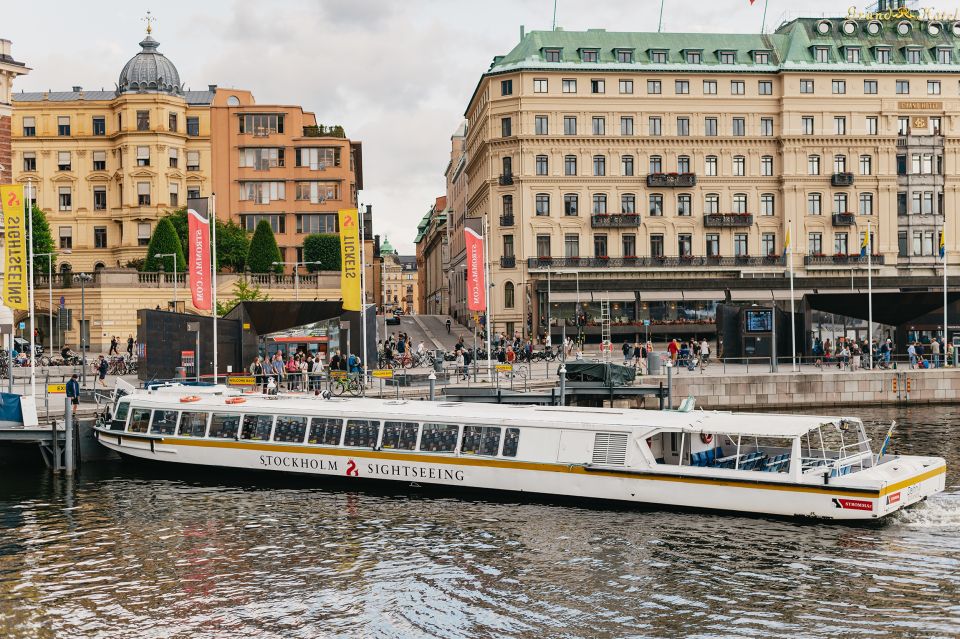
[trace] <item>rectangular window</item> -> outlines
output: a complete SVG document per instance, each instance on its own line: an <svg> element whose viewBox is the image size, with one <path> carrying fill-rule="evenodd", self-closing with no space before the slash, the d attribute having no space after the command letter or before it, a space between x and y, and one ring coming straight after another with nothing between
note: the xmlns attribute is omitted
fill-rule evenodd
<svg viewBox="0 0 960 639"><path fill-rule="evenodd" d="M675 93L679 95L684 95L689 94L690 90L689 81L685 80L675 80Z"/></svg>
<svg viewBox="0 0 960 639"><path fill-rule="evenodd" d="M544 155L538 155L535 159L535 167L536 175L540 176L544 176L548 175L548 157Z"/></svg>
<svg viewBox="0 0 960 639"><path fill-rule="evenodd" d="M636 257L636 235L632 234L624 234L622 237L622 248L624 257Z"/></svg>
<svg viewBox="0 0 960 639"><path fill-rule="evenodd" d="M664 236L661 234L650 234L650 257L664 257Z"/></svg>
<svg viewBox="0 0 960 639"><path fill-rule="evenodd" d="M877 63L882 64L889 64L891 60L890 52L890 48L876 48L876 59Z"/></svg>
<svg viewBox="0 0 960 639"><path fill-rule="evenodd" d="M297 214L296 219L296 233L301 234L332 233L336 232L336 214Z"/></svg>
<svg viewBox="0 0 960 639"><path fill-rule="evenodd" d="M598 60L598 50L581 50L581 61L588 63L596 63Z"/></svg>
<svg viewBox="0 0 960 639"><path fill-rule="evenodd" d="M705 128L704 132L705 136L718 136L718 123L717 118L711 117L707 117L704 122Z"/></svg>
<svg viewBox="0 0 960 639"><path fill-rule="evenodd" d="M663 194L649 194L649 215L654 217L663 216Z"/></svg>
<svg viewBox="0 0 960 639"><path fill-rule="evenodd" d="M720 52L720 64L736 64L736 52Z"/></svg>
<svg viewBox="0 0 960 639"><path fill-rule="evenodd" d="M68 226L59 226L59 249L72 249L72 227Z"/></svg>
<svg viewBox="0 0 960 639"><path fill-rule="evenodd" d="M107 210L107 196L106 187L94 187L93 192L93 206L94 210L99 211Z"/></svg>
<svg viewBox="0 0 960 639"><path fill-rule="evenodd" d="M96 116L92 118L92 134L95 136L104 136L106 132L105 131L105 118L101 116Z"/></svg>
<svg viewBox="0 0 960 639"><path fill-rule="evenodd" d="M773 176L773 156L761 156L760 169L761 176Z"/></svg>
<svg viewBox="0 0 960 639"><path fill-rule="evenodd" d="M179 184L176 182L170 182L168 185L169 205L172 207L177 207L179 204Z"/></svg>
<svg viewBox="0 0 960 639"><path fill-rule="evenodd" d="M845 135L847 131L846 130L846 116L834 116L835 130L835 135Z"/></svg>
<svg viewBox="0 0 960 639"><path fill-rule="evenodd" d="M692 196L689 194L682 194L677 196L677 216L692 216Z"/></svg>
<svg viewBox="0 0 960 639"><path fill-rule="evenodd" d="M711 156L705 156L705 168L704 172L706 176L717 176L718 166L718 160L717 156Z"/></svg>
<svg viewBox="0 0 960 639"><path fill-rule="evenodd" d="M259 221L266 221L270 224L271 228L275 234L280 233L285 233L285 223L286 215L282 214L241 214L241 220L242 226L249 232L254 232Z"/></svg>
<svg viewBox="0 0 960 639"><path fill-rule="evenodd" d="M908 248L907 231L898 231L898 257L905 257L909 256Z"/></svg>
<svg viewBox="0 0 960 639"><path fill-rule="evenodd" d="M689 64L702 64L702 51L686 51L685 54L686 62Z"/></svg>
<svg viewBox="0 0 960 639"><path fill-rule="evenodd" d="M761 95L773 95L773 85L772 81L758 81L758 93Z"/></svg>
<svg viewBox="0 0 960 639"><path fill-rule="evenodd" d="M556 63L561 61L561 49L549 49L544 51L545 61L550 62Z"/></svg>
<svg viewBox="0 0 960 639"><path fill-rule="evenodd" d="M898 119L898 135L903 136L908 135L910 128L910 117L900 116Z"/></svg>
<svg viewBox="0 0 960 639"><path fill-rule="evenodd" d="M823 255L822 238L822 233L818 232L813 232L808 234L808 252L812 255Z"/></svg>
<svg viewBox="0 0 960 639"><path fill-rule="evenodd" d="M259 137L264 137L278 133L284 133L284 114L242 114L239 118L239 133L244 134L250 134Z"/></svg>
<svg viewBox="0 0 960 639"><path fill-rule="evenodd" d="M137 182L138 204L140 206L149 206L151 202L150 193L150 182Z"/></svg>
<svg viewBox="0 0 960 639"><path fill-rule="evenodd" d="M868 155L860 155L860 171L861 175L872 175L872 156Z"/></svg>
<svg viewBox="0 0 960 639"><path fill-rule="evenodd" d="M648 122L648 135L653 136L658 136L662 135L662 122L660 117L653 116L655 117L649 117Z"/></svg>
<svg viewBox="0 0 960 639"><path fill-rule="evenodd" d="M774 256L777 254L776 241L776 237L775 233L763 233L761 237L761 254L765 256Z"/></svg>
<svg viewBox="0 0 960 639"><path fill-rule="evenodd" d="M23 171L28 172L33 172L37 170L36 161L36 152L23 152Z"/></svg>
<svg viewBox="0 0 960 639"><path fill-rule="evenodd" d="M548 135L549 131L549 125L548 116L542 115L536 115L535 118L535 135Z"/></svg>
<svg viewBox="0 0 960 639"><path fill-rule="evenodd" d="M630 214L634 214L637 212L636 205L636 196L633 194L623 194L621 197L621 213Z"/></svg>
<svg viewBox="0 0 960 639"><path fill-rule="evenodd" d="M941 95L941 85L940 81L931 80L927 82L927 89L928 95Z"/></svg>
<svg viewBox="0 0 960 639"><path fill-rule="evenodd" d="M907 192L898 192L897 197L897 213L899 216L903 216L907 215L908 211L907 202Z"/></svg>
<svg viewBox="0 0 960 639"><path fill-rule="evenodd" d="M633 80L619 80L619 92L622 94L633 94L634 90L634 85Z"/></svg>
<svg viewBox="0 0 960 639"><path fill-rule="evenodd" d="M70 136L71 133L70 120L69 116L58 116L57 120L58 122L58 136Z"/></svg>
<svg viewBox="0 0 960 639"><path fill-rule="evenodd" d="M814 80L800 80L800 94L814 94Z"/></svg>
<svg viewBox="0 0 960 639"><path fill-rule="evenodd" d="M200 135L199 117L187 117L186 120L187 135L189 136L196 137Z"/></svg>
<svg viewBox="0 0 960 639"><path fill-rule="evenodd" d="M866 119L866 131L868 135L878 135L878 117L872 116L868 116Z"/></svg>
<svg viewBox="0 0 960 639"><path fill-rule="evenodd" d="M313 417L311 421L307 443L329 446L340 446L343 430L342 420L334 418ZM256 436L243 438L256 439L265 439L269 436L271 428L268 422L273 419L268 416L257 416L249 415L245 417L245 431L246 429L246 420L255 420L251 426L251 430ZM416 439L416 431L413 432L414 443Z"/></svg>
<svg viewBox="0 0 960 639"><path fill-rule="evenodd" d="M267 204L273 201L286 199L285 192L285 182L278 181L272 182L262 181L240 181L240 200L252 202L256 204Z"/></svg>
<svg viewBox="0 0 960 639"><path fill-rule="evenodd" d="M574 116L564 116L563 120L564 124L564 135L577 135L577 118Z"/></svg>
<svg viewBox="0 0 960 639"><path fill-rule="evenodd" d="M921 64L921 51L918 49L912 49L907 49L905 53L906 61L909 64Z"/></svg>
<svg viewBox="0 0 960 639"><path fill-rule="evenodd" d="M594 194L592 198L592 213L595 215L602 215L608 213L607 202L607 194Z"/></svg>
<svg viewBox="0 0 960 639"><path fill-rule="evenodd" d="M548 93L548 79L533 79L533 89L534 93Z"/></svg>
<svg viewBox="0 0 960 639"><path fill-rule="evenodd" d="M512 234L503 235L503 255L506 257L511 257L515 256L514 237Z"/></svg>
<svg viewBox="0 0 960 639"><path fill-rule="evenodd" d="M579 257L579 234L565 234L564 239L564 256L568 258L575 258Z"/></svg>
<svg viewBox="0 0 960 639"><path fill-rule="evenodd" d="M658 64L665 64L667 61L667 51L650 51L651 62Z"/></svg>
<svg viewBox="0 0 960 639"><path fill-rule="evenodd" d="M825 47L815 47L815 59L817 63L826 63L830 61L830 53L829 48Z"/></svg>
<svg viewBox="0 0 960 639"><path fill-rule="evenodd" d="M745 118L732 118L732 135L737 136L745 136Z"/></svg>
<svg viewBox="0 0 960 639"><path fill-rule="evenodd" d="M605 156L599 155L593 157L593 172L594 176L606 176L605 167Z"/></svg>
<svg viewBox="0 0 960 639"><path fill-rule="evenodd" d="M846 82L843 80L832 80L832 94L846 94Z"/></svg>
<svg viewBox="0 0 960 639"><path fill-rule="evenodd" d="M734 176L745 176L745 156L734 156L732 163L732 170Z"/></svg>
<svg viewBox="0 0 960 639"><path fill-rule="evenodd" d="M840 213L845 213L849 212L848 201L848 195L845 193L834 193L833 198L833 213L837 214Z"/></svg>
<svg viewBox="0 0 960 639"><path fill-rule="evenodd" d="M874 95L878 93L878 82L875 80L864 80L864 94L869 95Z"/></svg>
<svg viewBox="0 0 960 639"><path fill-rule="evenodd" d="M296 200L301 201L308 201L314 204L318 204L333 200L341 200L340 181L298 181L296 184Z"/></svg>
<svg viewBox="0 0 960 639"><path fill-rule="evenodd" d="M908 80L897 80L895 85L897 94L910 94L909 82Z"/></svg>
<svg viewBox="0 0 960 639"><path fill-rule="evenodd" d="M657 80L647 80L647 93L653 95L657 95L662 93L662 86L661 81Z"/></svg>
<svg viewBox="0 0 960 639"><path fill-rule="evenodd" d="M704 199L704 214L719 214L719 195L715 194L707 194Z"/></svg>
<svg viewBox="0 0 960 639"><path fill-rule="evenodd" d="M510 137L512 134L512 119L509 117L502 117L501 120L501 137Z"/></svg>
<svg viewBox="0 0 960 639"><path fill-rule="evenodd" d="M417 437L419 429L419 425L414 422L385 421L381 441L381 448L391 450L404 450L411 451L416 448Z"/></svg>
<svg viewBox="0 0 960 639"><path fill-rule="evenodd" d="M691 162L689 156L682 155L677 157L677 172L681 174L686 174L691 173Z"/></svg>
<svg viewBox="0 0 960 639"><path fill-rule="evenodd" d="M188 171L200 171L200 151L187 151L187 165L186 167Z"/></svg>
<svg viewBox="0 0 960 639"><path fill-rule="evenodd" d="M859 197L859 215L873 215L873 193L861 193Z"/></svg>
<svg viewBox="0 0 960 639"><path fill-rule="evenodd" d="M577 175L577 157L574 155L567 155L564 159L564 174L568 176L573 176Z"/></svg>
<svg viewBox="0 0 960 639"><path fill-rule="evenodd" d="M107 248L107 227L94 227L94 248Z"/></svg>
<svg viewBox="0 0 960 639"><path fill-rule="evenodd" d="M761 131L760 132L761 136L769 137L774 135L773 128L774 121L773 118L761 118L760 122L761 128L760 126Z"/></svg>
<svg viewBox="0 0 960 639"><path fill-rule="evenodd" d="M296 443L303 443L306 432L307 422L308 417L300 416L278 416L276 419L273 441L279 442ZM374 432L379 431L379 423L374 428Z"/></svg>
<svg viewBox="0 0 960 639"><path fill-rule="evenodd" d="M732 200L732 210L734 213L743 214L748 212L748 198L746 194L734 194Z"/></svg>
<svg viewBox="0 0 960 639"><path fill-rule="evenodd" d="M731 95L745 95L745 81L732 80L731 83Z"/></svg>
<svg viewBox="0 0 960 639"><path fill-rule="evenodd" d="M136 113L136 125L137 131L150 131L150 115L148 110L137 110Z"/></svg>
<svg viewBox="0 0 960 639"><path fill-rule="evenodd" d="M822 215L822 195L819 193L809 193L807 196L807 213L810 215Z"/></svg>
<svg viewBox="0 0 960 639"><path fill-rule="evenodd" d="M621 126L621 135L626 136L630 136L634 135L634 121L633 117L625 116L620 118Z"/></svg>
<svg viewBox="0 0 960 639"><path fill-rule="evenodd" d="M842 255L848 255L848 234L844 232L835 233L835 238L834 253Z"/></svg>
<svg viewBox="0 0 960 639"><path fill-rule="evenodd" d="M677 117L677 136L690 136L690 121L688 117Z"/></svg>
<svg viewBox="0 0 960 639"><path fill-rule="evenodd" d="M58 187L59 211L63 212L72 211L72 194L71 187L67 186Z"/></svg>
<svg viewBox="0 0 960 639"><path fill-rule="evenodd" d="M564 212L565 216L578 216L578 204L579 196L576 194L564 194Z"/></svg>
<svg viewBox="0 0 960 639"><path fill-rule="evenodd" d="M605 135L605 117L599 116L593 116L592 119L592 131L593 135Z"/></svg>
<svg viewBox="0 0 960 639"><path fill-rule="evenodd" d="M809 155L808 158L808 175L820 175L820 155Z"/></svg>
<svg viewBox="0 0 960 639"><path fill-rule="evenodd" d="M860 48L856 47L846 47L846 61L849 63L859 63L861 56L861 52Z"/></svg>
<svg viewBox="0 0 960 639"><path fill-rule="evenodd" d="M536 194L535 199L535 212L537 216L548 216L550 213L550 196L547 194Z"/></svg>
<svg viewBox="0 0 960 639"><path fill-rule="evenodd" d="M512 80L501 80L501 96L508 96L513 94L512 86Z"/></svg>
<svg viewBox="0 0 960 639"><path fill-rule="evenodd" d="M802 133L805 135L814 135L814 116L802 116Z"/></svg>
<svg viewBox="0 0 960 639"><path fill-rule="evenodd" d="M552 255L551 248L551 240L550 235L542 234L537 236L536 240L537 250L537 256L542 257L549 257Z"/></svg>
<svg viewBox="0 0 960 639"><path fill-rule="evenodd" d="M22 125L23 131L23 137L36 137L36 130L35 117L31 116L23 117Z"/></svg>
<svg viewBox="0 0 960 639"><path fill-rule="evenodd" d="M692 255L692 235L690 234L680 233L682 234L678 234L678 255L681 257L688 257Z"/></svg>
<svg viewBox="0 0 960 639"><path fill-rule="evenodd" d="M938 63L943 64L952 64L952 50L947 48L939 48L937 51L937 59Z"/></svg>
<svg viewBox="0 0 960 639"><path fill-rule="evenodd" d="M663 173L663 166L662 157L658 155L654 155L649 157L649 173L656 174Z"/></svg>
<svg viewBox="0 0 960 639"><path fill-rule="evenodd" d="M343 443L344 446L364 448L371 448L376 445L376 442L379 436L379 421L348 419L346 425ZM452 428L455 436L458 426L446 426L443 428ZM446 443L444 443L444 450L447 449ZM450 442L451 446L455 445L455 442Z"/></svg>
<svg viewBox="0 0 960 639"><path fill-rule="evenodd" d="M577 83L575 79L562 79L562 93L577 93Z"/></svg>
<svg viewBox="0 0 960 639"><path fill-rule="evenodd" d="M773 216L775 213L775 196L772 194L762 194L760 197L760 214L763 216Z"/></svg>
<svg viewBox="0 0 960 639"><path fill-rule="evenodd" d="M617 63L632 63L634 58L633 57L633 50L616 49Z"/></svg>
<svg viewBox="0 0 960 639"><path fill-rule="evenodd" d="M150 166L150 146L136 146L137 160L137 166L142 167Z"/></svg>
<svg viewBox="0 0 960 639"><path fill-rule="evenodd" d="M734 235L734 255L739 257L748 255L747 234L739 233Z"/></svg>
<svg viewBox="0 0 960 639"><path fill-rule="evenodd" d="M591 79L591 94L601 94L605 93L605 81L602 79Z"/></svg>
<svg viewBox="0 0 960 639"><path fill-rule="evenodd" d="M168 115L168 130L171 132L176 132L178 128L178 117L176 113L170 112Z"/></svg>
<svg viewBox="0 0 960 639"><path fill-rule="evenodd" d="M703 91L704 95L717 95L717 82L714 80L703 80Z"/></svg>
<svg viewBox="0 0 960 639"><path fill-rule="evenodd" d="M634 157L631 155L625 155L621 157L621 176L634 176Z"/></svg>

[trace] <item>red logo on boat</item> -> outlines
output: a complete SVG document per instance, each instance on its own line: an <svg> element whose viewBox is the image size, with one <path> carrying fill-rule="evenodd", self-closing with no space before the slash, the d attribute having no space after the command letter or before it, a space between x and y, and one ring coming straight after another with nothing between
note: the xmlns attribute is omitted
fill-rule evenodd
<svg viewBox="0 0 960 639"><path fill-rule="evenodd" d="M841 499L835 498L832 500L837 508L855 510L860 510L869 511L873 510L873 502L868 500L856 499Z"/></svg>
<svg viewBox="0 0 960 639"><path fill-rule="evenodd" d="M348 476L359 476L359 474L356 463L351 458L347 463L346 474Z"/></svg>
<svg viewBox="0 0 960 639"><path fill-rule="evenodd" d="M886 501L887 505L895 504L901 500L901 494L898 490L898 492L888 495Z"/></svg>

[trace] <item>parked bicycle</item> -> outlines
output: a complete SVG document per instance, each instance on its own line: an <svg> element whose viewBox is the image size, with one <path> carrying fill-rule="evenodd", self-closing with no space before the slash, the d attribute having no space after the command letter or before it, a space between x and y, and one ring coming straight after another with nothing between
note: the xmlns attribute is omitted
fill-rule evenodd
<svg viewBox="0 0 960 639"><path fill-rule="evenodd" d="M362 396L363 392L363 384L357 375L346 375L345 373L337 375L337 371L332 372L331 389L334 395L341 396L346 392L353 396L358 397Z"/></svg>

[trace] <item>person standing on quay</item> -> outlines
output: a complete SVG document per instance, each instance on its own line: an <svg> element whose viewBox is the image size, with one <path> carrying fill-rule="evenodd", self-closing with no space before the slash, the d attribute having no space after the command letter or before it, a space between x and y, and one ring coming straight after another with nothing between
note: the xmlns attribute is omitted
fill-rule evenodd
<svg viewBox="0 0 960 639"><path fill-rule="evenodd" d="M127 352L129 357L133 358L134 343L134 339L132 335L133 334L129 334L127 342Z"/></svg>
<svg viewBox="0 0 960 639"><path fill-rule="evenodd" d="M105 388L107 387L105 380L108 370L108 365L106 359L100 354L97 368L99 376L99 382L102 387Z"/></svg>
<svg viewBox="0 0 960 639"><path fill-rule="evenodd" d="M676 339L674 338L669 344L667 349L671 359L672 364L675 365L677 364L677 359L680 349Z"/></svg>
<svg viewBox="0 0 960 639"><path fill-rule="evenodd" d="M66 385L66 395L71 401L73 413L75 416L78 409L79 403L80 387L77 374L73 374L71 378Z"/></svg>

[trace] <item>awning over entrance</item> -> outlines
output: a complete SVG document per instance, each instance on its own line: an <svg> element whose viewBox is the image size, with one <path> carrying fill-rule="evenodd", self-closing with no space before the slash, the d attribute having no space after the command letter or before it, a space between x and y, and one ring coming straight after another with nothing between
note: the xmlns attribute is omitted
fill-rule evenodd
<svg viewBox="0 0 960 639"><path fill-rule="evenodd" d="M880 293L874 291L872 303L873 309L873 320L886 325L899 326L910 322L926 314L943 308L943 291L886 292ZM848 293L821 293L809 295L805 298L812 309L867 321L869 315L868 296L866 292ZM948 303L960 302L960 292L948 292Z"/></svg>

